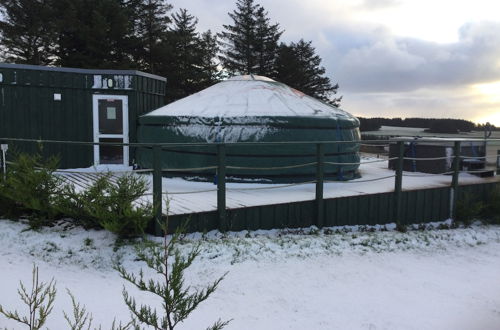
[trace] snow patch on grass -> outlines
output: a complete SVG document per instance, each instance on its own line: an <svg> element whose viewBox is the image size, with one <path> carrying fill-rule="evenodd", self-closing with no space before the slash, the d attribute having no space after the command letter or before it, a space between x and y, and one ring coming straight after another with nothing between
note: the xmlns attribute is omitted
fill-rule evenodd
<svg viewBox="0 0 500 330"><path fill-rule="evenodd" d="M478 223L470 227L447 230L411 228L405 233L394 231L394 225L373 227L363 226L318 229L314 228L224 233L216 232L187 234L178 248L185 254L193 244L201 243L201 253L186 273L186 283L197 289L229 271L217 291L178 330L201 329L218 318L233 319L227 330L324 329L444 329L463 330L474 329L495 330L500 322L500 226L484 226ZM29 285L32 265L36 263L40 268L40 277L45 281L53 277L57 280L58 292L55 308L46 326L51 329L66 329L62 311L68 311L71 302L63 289L69 287L78 300L94 314L95 325L102 324L104 329L108 328L113 318L127 323L131 316L120 296L123 286L142 303L158 307L161 303L156 297L139 292L121 279L112 266L117 259L131 272L137 273L146 266L136 260L133 244L117 244L115 236L111 233L72 227L64 223L37 231L27 231L27 224L0 219L0 304L9 309L25 310L17 296L16 289L20 280ZM0 317L0 327L19 329L17 324ZM156 275L145 268L147 275ZM158 242L162 239L149 237Z"/></svg>
<svg viewBox="0 0 500 330"><path fill-rule="evenodd" d="M477 223L471 227L446 230L434 229L440 225L436 223L426 226L426 230L418 230L416 226L405 233L392 230L395 225L369 227L365 226L336 227L320 229L313 227L302 229L265 230L221 233L215 230L205 234L197 233L187 234L178 246L182 253L188 251L196 244L200 244L201 252L198 258L199 262L207 261L223 264L241 263L248 260L270 262L286 258L305 258L323 256L353 254L363 255L367 253L388 253L406 251L417 251L421 253L430 253L449 250L454 248L473 247L490 243L500 243L500 226L485 226ZM116 235L103 230L86 230L82 228L69 226L63 222L57 226L36 231L29 230L26 224L8 221L0 221L0 240L3 246L1 254L5 256L18 255L57 265L68 265L111 272L114 261L131 262L135 259L134 244L141 240L131 241L117 245ZM148 239L161 243L162 239L148 235Z"/></svg>

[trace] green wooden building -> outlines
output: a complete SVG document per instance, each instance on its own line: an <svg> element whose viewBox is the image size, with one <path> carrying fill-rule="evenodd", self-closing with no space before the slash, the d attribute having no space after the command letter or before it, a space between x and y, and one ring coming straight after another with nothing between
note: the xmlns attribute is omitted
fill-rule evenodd
<svg viewBox="0 0 500 330"><path fill-rule="evenodd" d="M138 116L165 105L166 78L138 71L122 70L96 70L37 66L0 63L0 138L18 138L68 141L125 143L137 141L137 132ZM43 154L48 155L60 155L60 168L76 168L102 164L131 165L135 160L135 151L127 147L107 146L79 146L64 144L48 144L42 146ZM13 149L20 151L33 151L38 147L31 143L16 143L9 151Z"/></svg>

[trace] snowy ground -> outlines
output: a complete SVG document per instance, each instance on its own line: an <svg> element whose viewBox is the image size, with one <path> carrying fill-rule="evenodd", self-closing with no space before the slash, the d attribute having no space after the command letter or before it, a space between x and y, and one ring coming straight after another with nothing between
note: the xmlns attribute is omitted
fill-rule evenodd
<svg viewBox="0 0 500 330"><path fill-rule="evenodd" d="M186 251L194 241L202 241L201 255L187 273L187 283L196 287L229 272L220 287L180 329L203 329L219 318L233 320L226 329L486 329L500 329L500 227L477 225L466 229L413 231L404 234L390 230L372 232L351 228L339 228L327 231L305 230L301 232L281 230L232 233L224 235L217 232L190 235L180 248ZM15 291L20 279L29 285L32 263L39 265L42 280L57 279L58 295L54 311L47 324L50 329L66 329L61 310L69 310L69 300L64 288L70 288L74 295L93 312L95 321L107 329L113 316L122 321L129 321L129 314L122 300L121 291L124 283L112 268L112 262L119 258L130 271L137 272L142 265L135 260L131 245L116 247L113 235L104 231L86 231L79 228L65 229L61 226L36 232L26 230L22 223L0 220L0 303L7 309L23 309ZM140 293L127 286L139 300L153 305L159 303L154 297ZM0 316L0 327L24 329Z"/></svg>

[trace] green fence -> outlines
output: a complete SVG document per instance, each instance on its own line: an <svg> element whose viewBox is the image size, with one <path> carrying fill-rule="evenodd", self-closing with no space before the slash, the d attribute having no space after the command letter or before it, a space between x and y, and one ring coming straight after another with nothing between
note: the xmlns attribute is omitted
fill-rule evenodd
<svg viewBox="0 0 500 330"><path fill-rule="evenodd" d="M324 221L322 225L318 223L315 212L316 205L314 201L293 202L284 204L265 205L226 210L226 230L233 231L265 229L296 228L302 228L311 226L326 227L364 225L382 225L392 223L410 224L443 221L450 218L450 204L451 187L437 188L402 191L402 211L399 220L394 217L395 197L393 192L324 199ZM170 216L170 222L172 229L184 221L189 220L189 231L200 232L220 229L221 225L217 211ZM482 183L469 185L460 185L459 201L464 194L470 194L479 198L483 198L500 183Z"/></svg>
<svg viewBox="0 0 500 330"><path fill-rule="evenodd" d="M469 185L459 185L460 161L470 157L460 156L460 145L464 140L454 141L451 170L440 174L448 174L452 176L452 184L448 187L413 190L403 190L403 176L409 174L403 172L403 161L413 159L404 155L405 140L394 139L390 143L396 143L399 151L398 156L388 160L397 162L394 175L377 178L355 181L371 184L394 177L394 188L392 192L352 196L329 199L324 199L324 183L324 169L325 165L342 166L351 166L353 163L334 163L324 161L325 145L348 143L339 141L323 142L293 142L293 144L307 144L315 146L316 154L316 176L314 180L293 185L315 183L315 200L280 204L228 209L226 205L226 176L230 170L226 163L225 152L226 145L235 146L248 143L216 143L217 163L209 167L217 174L217 187L211 190L217 191L217 211L170 216L170 224L173 228L186 219L190 220L189 231L203 231L217 229L222 231L233 230L245 230L316 226L366 225L383 224L394 222L400 224L416 223L430 221L437 221L453 218L457 201L465 194L471 194L475 196L485 196L499 182ZM160 220L164 215L162 210L163 198L167 193L162 191L162 176L176 169L162 168L160 159L162 148L179 147L213 147L215 144L163 144L137 144L100 143L100 145L124 146L132 148L153 148L153 168L136 171L141 173L148 172L153 174L152 194L153 205L157 211L155 220ZM18 142L31 143L62 144L72 146L91 146L98 143L80 142L46 141L0 138L1 144ZM291 144L287 142L251 143L257 145L276 145ZM159 234L159 229L152 220L150 231ZM387 143L387 141L362 141L367 144ZM489 158L485 155L474 158L483 159ZM274 189L290 185L278 185ZM468 170L470 174L478 171ZM388 161L385 159L373 161Z"/></svg>

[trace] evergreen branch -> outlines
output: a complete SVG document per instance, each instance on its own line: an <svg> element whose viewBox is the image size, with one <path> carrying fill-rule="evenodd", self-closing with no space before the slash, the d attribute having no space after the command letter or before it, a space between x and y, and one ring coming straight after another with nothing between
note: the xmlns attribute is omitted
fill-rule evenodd
<svg viewBox="0 0 500 330"><path fill-rule="evenodd" d="M86 329L90 330L92 323L93 319L92 314L88 313L85 306L81 306L76 300L74 296L68 288L66 290L71 299L73 315L74 320L72 321L65 311L63 311L64 318L67 322L71 330L83 330L87 324ZM87 323L88 321L88 326Z"/></svg>
<svg viewBox="0 0 500 330"><path fill-rule="evenodd" d="M205 330L220 330L229 324L232 320L222 321L219 319L215 324L210 327L209 327Z"/></svg>
<svg viewBox="0 0 500 330"><path fill-rule="evenodd" d="M20 289L18 289L18 294L25 305L28 305L29 316L20 316L16 310L12 312L6 311L0 304L0 314L2 314L6 317L13 320L26 325L32 330L39 330L45 323L49 314L52 312L54 302L56 294L55 280L51 279L50 283L39 282L38 271L38 267L34 264L32 272L32 286L31 291L28 291L22 282L20 282Z"/></svg>

